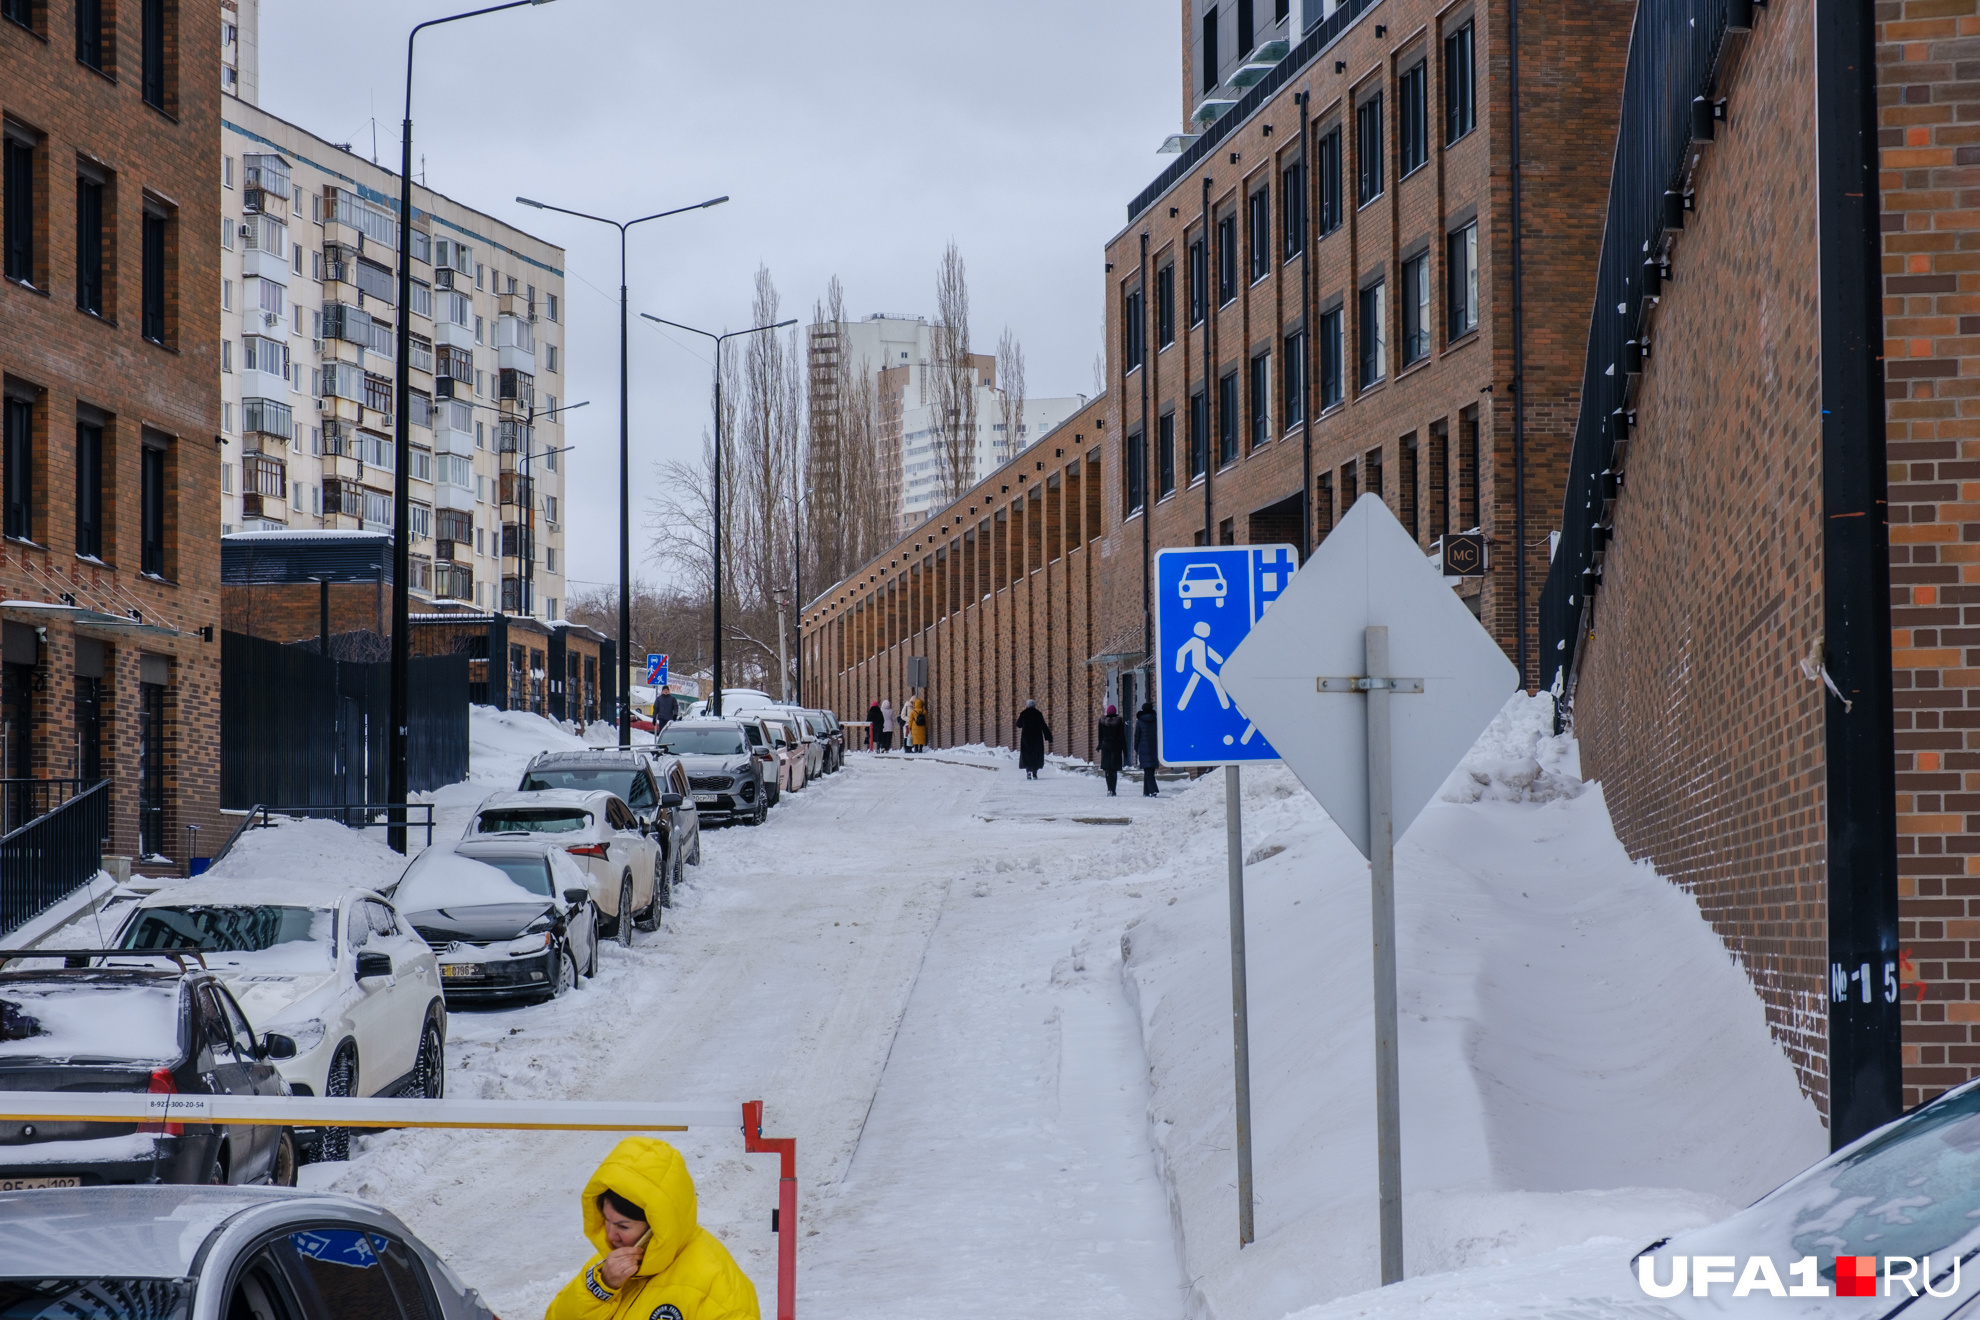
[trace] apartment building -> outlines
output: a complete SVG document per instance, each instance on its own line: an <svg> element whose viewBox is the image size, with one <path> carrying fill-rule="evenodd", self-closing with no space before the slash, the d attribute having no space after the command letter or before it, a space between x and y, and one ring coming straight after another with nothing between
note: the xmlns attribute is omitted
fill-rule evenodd
<svg viewBox="0 0 1980 1320"><path fill-rule="evenodd" d="M63 858L107 835L107 852L168 875L219 843L220 595L219 544L210 520L221 493L219 259L211 238L219 227L220 10L164 0L117 6L77 0L3 0L0 20L0 249L5 253L0 302L0 652L0 833L57 812L108 810L45 848L0 899L0 928L59 896Z"/></svg>
<svg viewBox="0 0 1980 1320"><path fill-rule="evenodd" d="M564 607L565 339L564 250L417 185L409 246L414 274L410 307L398 307L398 176L238 97L224 98L219 187L220 206L221 533L317 530L392 531L395 466L394 368L398 317L411 319L411 582L415 610L468 608L554 619Z"/></svg>

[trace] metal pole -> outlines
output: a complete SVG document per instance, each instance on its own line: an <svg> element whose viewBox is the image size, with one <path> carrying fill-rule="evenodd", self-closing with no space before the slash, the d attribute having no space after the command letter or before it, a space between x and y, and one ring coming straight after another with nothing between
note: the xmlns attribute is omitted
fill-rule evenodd
<svg viewBox="0 0 1980 1320"><path fill-rule="evenodd" d="M1403 1279L1399 1097L1396 931L1394 892L1392 799L1388 627L1374 624L1365 629L1367 752L1376 1061L1375 1066L1381 1281L1384 1286Z"/></svg>
<svg viewBox="0 0 1980 1320"><path fill-rule="evenodd" d="M393 524L391 622L387 764L387 802L401 805L409 798L409 700L410 454L410 340L412 181L413 130L410 116L415 41L422 24L411 29L407 44L405 113L402 123L401 191L399 213L396 327ZM403 808L393 808L388 815L388 847L402 854L409 852Z"/></svg>
<svg viewBox="0 0 1980 1320"><path fill-rule="evenodd" d="M715 345L714 401L713 507L714 511L713 544L713 637L712 700L708 711L719 718L722 712L722 496L721 469L722 441L722 403L721 358L722 338L717 337Z"/></svg>
<svg viewBox="0 0 1980 1320"><path fill-rule="evenodd" d="M1248 1017L1240 784L1240 767L1234 764L1225 766L1225 781L1233 1015L1239 1237L1241 1247L1255 1241L1254 1228L1251 1108L1248 1033Z"/></svg>
<svg viewBox="0 0 1980 1320"><path fill-rule="evenodd" d="M619 536L620 563L619 624L615 663L622 668L614 689L619 695L618 744L623 749L631 746L631 709L624 679L630 655L629 450L627 242L627 226L621 224L620 349L620 447Z"/></svg>

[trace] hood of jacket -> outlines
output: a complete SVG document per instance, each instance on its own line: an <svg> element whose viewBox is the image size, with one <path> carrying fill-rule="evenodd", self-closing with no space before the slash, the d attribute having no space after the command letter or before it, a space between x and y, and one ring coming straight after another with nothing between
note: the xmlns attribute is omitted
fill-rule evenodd
<svg viewBox="0 0 1980 1320"><path fill-rule="evenodd" d="M607 1190L644 1209L651 1232L638 1275L654 1275L664 1272L693 1238L697 1230L697 1202L692 1180L682 1156L674 1147L659 1139L636 1137L621 1141L607 1156L583 1189L582 1210L586 1237L602 1255L611 1250L598 1197Z"/></svg>

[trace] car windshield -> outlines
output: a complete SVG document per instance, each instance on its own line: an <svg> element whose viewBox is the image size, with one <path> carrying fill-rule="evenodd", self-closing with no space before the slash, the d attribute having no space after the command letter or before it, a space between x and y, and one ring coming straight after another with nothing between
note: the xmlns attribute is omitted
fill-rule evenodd
<svg viewBox="0 0 1980 1320"><path fill-rule="evenodd" d="M592 813L579 808L543 808L512 806L483 810L477 818L477 831L486 834L519 832L534 833L575 833L587 829L593 821Z"/></svg>
<svg viewBox="0 0 1980 1320"><path fill-rule="evenodd" d="M335 924L333 911L299 906L187 904L139 909L125 930L116 947L133 950L192 948L244 956L226 961L301 968L330 968L335 959Z"/></svg>
<svg viewBox="0 0 1980 1320"><path fill-rule="evenodd" d="M651 807L653 803L647 776L629 768L571 766L534 768L526 772L520 788L525 791L538 791L564 789L583 791L610 791L636 809Z"/></svg>
<svg viewBox="0 0 1980 1320"><path fill-rule="evenodd" d="M746 750L743 731L733 727L711 728L685 728L676 725L667 728L658 743L662 750L676 754L725 756L743 754Z"/></svg>
<svg viewBox="0 0 1980 1320"><path fill-rule="evenodd" d="M75 976L58 979L0 982L0 1059L97 1059L169 1064L178 1060L184 1052L179 1039L179 980L175 977L107 981L96 977Z"/></svg>
<svg viewBox="0 0 1980 1320"><path fill-rule="evenodd" d="M82 1317L115 1317L119 1320L178 1320L189 1313L191 1286L188 1280L147 1278L66 1278L38 1279L0 1279L0 1320L77 1320Z"/></svg>
<svg viewBox="0 0 1980 1320"><path fill-rule="evenodd" d="M411 867L393 897L402 912L415 913L447 908L536 901L553 894L547 859L537 854L474 856L455 853L426 853Z"/></svg>

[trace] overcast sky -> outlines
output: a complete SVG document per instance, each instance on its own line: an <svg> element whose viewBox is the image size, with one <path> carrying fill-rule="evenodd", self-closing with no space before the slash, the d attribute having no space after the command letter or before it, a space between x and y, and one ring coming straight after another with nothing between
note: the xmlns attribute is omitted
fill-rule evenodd
<svg viewBox="0 0 1980 1320"><path fill-rule="evenodd" d="M1102 324L1103 243L1125 224L1125 203L1169 161L1154 149L1180 125L1180 58L1176 0L840 0L557 0L422 33L414 104L415 154L431 187L567 248L568 373L550 388L565 402L593 401L569 418L566 534L572 579L617 581L617 240L614 230L515 205L516 194L625 219L727 193L732 202L632 230L630 353L635 577L661 575L642 555L644 507L657 461L694 454L709 416L710 353L702 343L638 320L640 310L718 331L746 326L756 266L769 266L790 314L806 320L833 273L844 281L849 313L930 313L939 254L952 238L968 263L974 344L989 352L1006 324L1025 344L1031 397L1091 393ZM405 34L412 22L465 6L407 0L262 0L260 103L273 113L369 155L375 117L379 160L397 164Z"/></svg>

